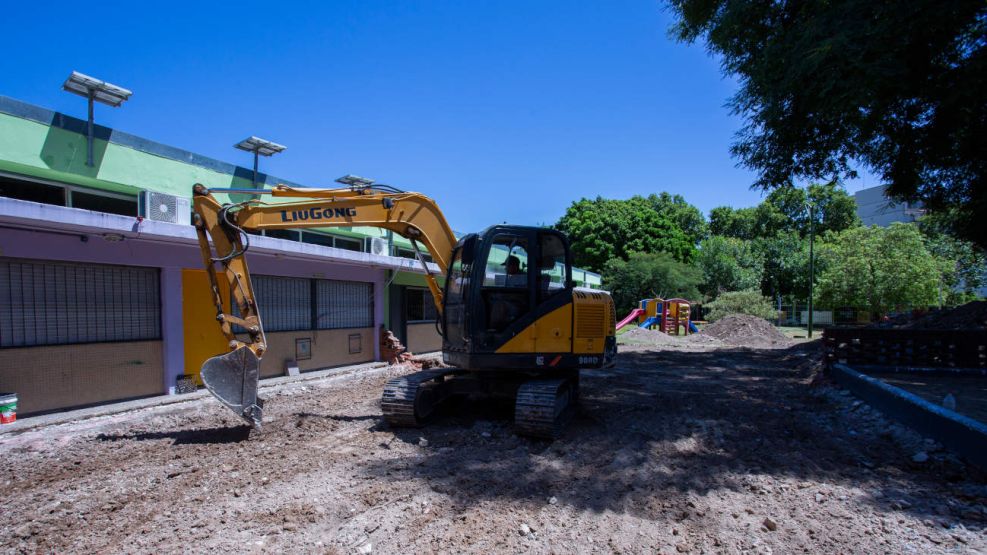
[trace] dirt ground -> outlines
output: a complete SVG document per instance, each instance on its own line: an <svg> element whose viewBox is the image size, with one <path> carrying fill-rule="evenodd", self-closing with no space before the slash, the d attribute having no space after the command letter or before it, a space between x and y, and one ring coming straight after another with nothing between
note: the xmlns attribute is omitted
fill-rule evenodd
<svg viewBox="0 0 987 555"><path fill-rule="evenodd" d="M262 433L248 433L212 398L0 436L0 458L6 467L0 487L0 549L4 552L203 552L426 553L440 552L625 553L946 553L987 551L987 482L984 474L906 430L888 423L866 406L813 377L816 342L762 351L682 342L678 345L622 347L617 369L584 372L581 407L564 437L554 442L518 438L510 431L510 406L464 403L423 430L393 430L380 421L379 396L384 380L407 370L399 367L348 377L284 385L267 394L267 421Z"/></svg>

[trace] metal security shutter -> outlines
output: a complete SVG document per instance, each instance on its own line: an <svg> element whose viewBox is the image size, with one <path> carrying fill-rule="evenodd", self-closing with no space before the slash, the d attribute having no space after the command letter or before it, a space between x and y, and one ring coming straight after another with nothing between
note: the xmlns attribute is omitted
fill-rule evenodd
<svg viewBox="0 0 987 555"><path fill-rule="evenodd" d="M373 327L373 283L330 280L316 280L317 308L316 329L357 328Z"/></svg>
<svg viewBox="0 0 987 555"><path fill-rule="evenodd" d="M81 264L13 259L1 259L0 264L0 347L16 347L156 339L161 339L161 315L159 276L157 269L90 264Z"/></svg>
<svg viewBox="0 0 987 555"><path fill-rule="evenodd" d="M262 323L266 331L291 331L311 329L312 320L311 311L311 288L310 279L268 276L253 276L252 280Z"/></svg>

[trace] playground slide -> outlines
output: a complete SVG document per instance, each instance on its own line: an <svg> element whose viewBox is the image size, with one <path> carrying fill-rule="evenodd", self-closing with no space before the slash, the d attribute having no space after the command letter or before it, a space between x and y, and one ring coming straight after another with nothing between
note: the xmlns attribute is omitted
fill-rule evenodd
<svg viewBox="0 0 987 555"><path fill-rule="evenodd" d="M646 311L642 309L638 308L631 311L624 319L617 323L616 328L618 330L627 325Z"/></svg>
<svg viewBox="0 0 987 555"><path fill-rule="evenodd" d="M651 317L647 319L638 326L644 328L649 328L655 326L659 324L659 317L655 316L656 317Z"/></svg>
<svg viewBox="0 0 987 555"><path fill-rule="evenodd" d="M689 329L690 333L698 333L699 331L698 329L693 322L689 321Z"/></svg>

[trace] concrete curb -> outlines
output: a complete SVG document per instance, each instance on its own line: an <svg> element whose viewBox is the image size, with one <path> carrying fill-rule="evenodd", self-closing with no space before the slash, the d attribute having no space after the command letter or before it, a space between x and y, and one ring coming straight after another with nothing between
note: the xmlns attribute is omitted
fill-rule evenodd
<svg viewBox="0 0 987 555"><path fill-rule="evenodd" d="M941 443L980 467L987 468L987 425L958 413L929 402L911 393L864 374L844 364L836 363L829 368L829 373L835 381L872 406L892 418Z"/></svg>
<svg viewBox="0 0 987 555"><path fill-rule="evenodd" d="M47 426L62 424L145 409L198 401L212 396L204 388L193 393L178 395L165 395L146 398L24 418L10 424L0 426L0 438ZM259 384L259 391L263 392L288 384L294 384L340 377L355 377L371 370L384 370L390 367L386 362L373 362L356 365L337 367L324 370L306 372L297 376L284 376L262 379ZM415 360L441 357L427 356L417 356Z"/></svg>

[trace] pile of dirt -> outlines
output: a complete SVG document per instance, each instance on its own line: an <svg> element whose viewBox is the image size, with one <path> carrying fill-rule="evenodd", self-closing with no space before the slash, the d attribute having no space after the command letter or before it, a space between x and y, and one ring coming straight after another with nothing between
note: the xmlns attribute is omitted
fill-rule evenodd
<svg viewBox="0 0 987 555"><path fill-rule="evenodd" d="M699 334L713 337L727 344L757 348L764 348L783 347L791 345L792 341L771 324L762 318L743 314L731 314L705 327Z"/></svg>
<svg viewBox="0 0 987 555"><path fill-rule="evenodd" d="M980 330L987 329L987 301L974 301L952 309L930 312L899 327L907 329L954 330Z"/></svg>

